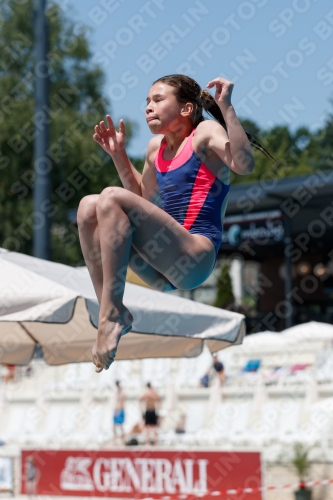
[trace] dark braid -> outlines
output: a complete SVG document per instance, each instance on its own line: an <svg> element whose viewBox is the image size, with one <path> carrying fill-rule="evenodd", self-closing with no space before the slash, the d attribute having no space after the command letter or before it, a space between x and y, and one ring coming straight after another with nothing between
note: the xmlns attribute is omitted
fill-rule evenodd
<svg viewBox="0 0 333 500"><path fill-rule="evenodd" d="M191 102L194 106L194 110L192 115L193 127L196 127L200 122L204 121L204 117L202 113L203 109L219 122L226 131L227 132L226 124L222 113L213 96L206 90L202 90L197 82L188 76L179 74L174 74L161 77L153 83L162 82L167 84L175 88L174 94L179 102ZM251 145L262 153L275 164L275 160L272 156L252 135L245 131Z"/></svg>

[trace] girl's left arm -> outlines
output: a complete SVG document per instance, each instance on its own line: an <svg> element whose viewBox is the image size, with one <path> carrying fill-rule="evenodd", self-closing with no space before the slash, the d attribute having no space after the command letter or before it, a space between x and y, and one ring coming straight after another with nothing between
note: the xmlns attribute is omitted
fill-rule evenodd
<svg viewBox="0 0 333 500"><path fill-rule="evenodd" d="M228 165L231 170L240 175L245 175L251 173L254 168L254 159L250 143L231 103L231 95L233 87L233 83L219 77L207 83L207 88L216 87L215 96L215 100L221 111L226 124L228 134L225 133L223 127L214 123L210 130L210 136L208 142L208 147L215 151L222 160ZM221 133L221 127L222 129L224 133Z"/></svg>

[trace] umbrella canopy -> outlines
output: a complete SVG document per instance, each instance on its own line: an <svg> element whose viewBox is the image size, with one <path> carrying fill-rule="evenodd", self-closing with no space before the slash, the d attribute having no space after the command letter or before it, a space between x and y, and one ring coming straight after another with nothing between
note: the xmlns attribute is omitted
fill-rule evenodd
<svg viewBox="0 0 333 500"><path fill-rule="evenodd" d="M26 365L33 356L37 344L42 347L44 359L49 364L54 365L92 360L91 350L97 334L99 307L90 277L86 268L75 268L13 252L2 250L0 254L0 269L1 273L0 294L0 363L17 364ZM122 338L117 353L117 359L126 359L164 357L193 357L201 354L205 342L211 352L241 343L245 333L245 319L243 315L145 288L126 282L124 297L124 303L134 316L133 331Z"/></svg>

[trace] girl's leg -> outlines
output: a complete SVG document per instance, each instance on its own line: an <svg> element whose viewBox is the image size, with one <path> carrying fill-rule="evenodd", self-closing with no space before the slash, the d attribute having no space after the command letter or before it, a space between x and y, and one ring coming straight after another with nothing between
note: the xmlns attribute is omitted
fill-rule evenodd
<svg viewBox="0 0 333 500"><path fill-rule="evenodd" d="M92 195L83 199L80 204L77 217L78 223L81 247L95 290L100 306L99 325L98 330L97 339L93 348L93 360L96 366L96 371L100 372L104 368L108 368L112 362L119 339L121 335L132 324L132 318L128 310L123 306L122 301L117 301L114 299L107 313L103 313L103 295L108 296L108 290L103 290L107 287L110 288L115 284L115 280L104 281L103 265L105 266L106 260L102 258L102 246L100 236L100 230L97 217L97 203L99 199L99 195ZM103 355L101 360L100 351L102 351ZM113 268L115 274L118 268ZM122 298L123 292L123 288L120 292ZM115 226L117 222L113 220Z"/></svg>
<svg viewBox="0 0 333 500"><path fill-rule="evenodd" d="M132 245L130 254L129 267L147 284L154 289L160 291L167 292L173 290L172 284L170 282L164 275L155 269L144 259L140 256L136 250L135 250Z"/></svg>
<svg viewBox="0 0 333 500"><path fill-rule="evenodd" d="M161 209L141 197L121 188L106 188L99 197L97 204L97 217L101 249L103 272L103 288L97 339L94 349L94 360L100 370L108 368L113 360L116 348L122 332L129 324L131 320L129 313L122 303L126 273L132 245L141 257L178 288L194 288L200 284L208 277L212 270L215 262L215 250L211 241L206 237L199 235L192 235L170 216Z"/></svg>
<svg viewBox="0 0 333 500"><path fill-rule="evenodd" d="M101 257L101 251L96 209L99 195L89 195L82 199L79 207L77 219L78 223L80 243L83 254L99 303L101 303L103 284L103 273ZM153 288L162 291L169 291L173 289L171 283L159 272L145 261L132 246L131 248L129 263L130 268L146 283Z"/></svg>
<svg viewBox="0 0 333 500"><path fill-rule="evenodd" d="M101 305L103 289L103 271L101 253L100 235L97 217L97 203L100 195L91 195L84 198L80 204L77 217L80 241L83 254L99 302ZM170 282L160 273L151 266L131 247L129 264L134 271L151 286L155 287L161 291L168 291L172 289ZM131 324L132 318L128 310L121 304L121 310L116 311L114 319L120 323L113 333L115 336L115 342L109 346L112 353L111 358L115 356L115 349L118 343L123 328ZM98 368L99 372L102 368L96 359L96 349L99 347L96 341L93 351L94 361ZM109 364L113 361L108 360ZM100 339L100 342L105 342Z"/></svg>
<svg viewBox="0 0 333 500"><path fill-rule="evenodd" d="M79 237L82 251L91 279L93 283L98 302L101 303L103 284L103 273L101 257L101 251L99 237L99 231L97 219L96 208L99 195L92 195L84 197L80 204L77 216L77 220L79 232Z"/></svg>
<svg viewBox="0 0 333 500"><path fill-rule="evenodd" d="M99 328L96 343L93 350L94 361L99 371L110 366L122 331L132 322L129 313L122 303L126 270L130 256L131 244L142 258L161 275L179 288L195 288L209 276L215 261L215 249L210 240L203 236L191 234L165 212L141 197L121 188L108 188L93 202L96 206L97 221L92 217L86 225L83 221L84 205L80 204L78 219L85 258L95 286L96 292L100 299L101 306ZM102 254L101 266L98 257ZM98 246L98 240L100 244L100 253Z"/></svg>

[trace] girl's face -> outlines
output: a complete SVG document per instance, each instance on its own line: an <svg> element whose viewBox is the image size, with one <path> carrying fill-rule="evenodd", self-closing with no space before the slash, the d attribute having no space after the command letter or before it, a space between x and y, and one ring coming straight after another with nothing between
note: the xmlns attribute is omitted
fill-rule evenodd
<svg viewBox="0 0 333 500"><path fill-rule="evenodd" d="M147 97L146 118L147 123L150 129L153 134L160 134L169 131L175 131L178 129L179 125L190 113L186 110L187 104L178 102L173 92L174 88L173 87L161 82L156 82L151 88Z"/></svg>

